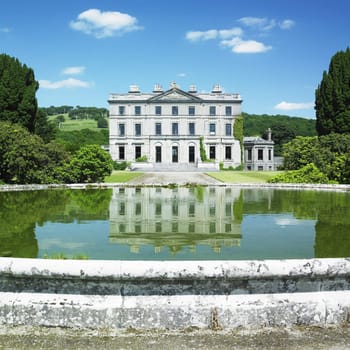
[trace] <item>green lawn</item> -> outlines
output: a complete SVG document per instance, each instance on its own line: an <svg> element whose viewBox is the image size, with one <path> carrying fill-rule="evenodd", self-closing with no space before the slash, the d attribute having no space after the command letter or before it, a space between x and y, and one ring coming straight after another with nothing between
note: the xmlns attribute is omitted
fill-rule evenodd
<svg viewBox="0 0 350 350"><path fill-rule="evenodd" d="M69 119L68 114L61 114L64 116L65 120L64 122L60 123L59 128L63 131L72 131L86 129L90 129L94 131L98 131L102 129L97 127L97 121L96 121L92 119L83 119L73 120ZM48 120L54 120L56 119L58 115L53 115L55 116L49 116Z"/></svg>
<svg viewBox="0 0 350 350"><path fill-rule="evenodd" d="M216 173L208 173L206 174L220 181L228 183L266 183L268 179L275 176L282 172L276 171L223 171Z"/></svg>
<svg viewBox="0 0 350 350"><path fill-rule="evenodd" d="M123 183L142 175L144 173L140 172L120 171L113 171L112 175L105 178L105 182L108 183Z"/></svg>

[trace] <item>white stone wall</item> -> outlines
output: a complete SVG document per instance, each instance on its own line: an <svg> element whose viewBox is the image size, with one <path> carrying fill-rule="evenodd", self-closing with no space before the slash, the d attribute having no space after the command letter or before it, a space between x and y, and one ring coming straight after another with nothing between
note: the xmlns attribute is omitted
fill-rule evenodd
<svg viewBox="0 0 350 350"><path fill-rule="evenodd" d="M207 156L210 157L210 146L215 146L215 163L224 162L225 166L237 166L241 164L241 153L239 141L234 139L234 119L241 114L241 100L239 95L225 94L189 94L175 87L163 93L145 94L140 93L118 94L111 95L109 100L110 106L110 152L113 159L119 161L124 160L130 162L135 162L135 145L141 146L141 156L147 156L148 161L152 163L156 162L155 146L160 146L162 151L161 158L161 165L173 164L172 153L172 146L178 146L178 164L189 164L189 147L194 145L195 155L191 162L195 165L200 161L200 146L199 139L203 135ZM119 146L125 147L125 159L119 159ZM135 124L141 124L141 136L135 136ZM125 132L124 136L119 136L119 124L124 124ZM231 159L226 159L225 147L231 147ZM156 135L156 123L161 123L161 135ZM178 135L173 135L173 122L178 124ZM231 136L226 136L226 124L231 124ZM194 123L195 127L194 135L190 134L189 123ZM195 115L188 115L190 106L195 108ZM156 106L161 106L161 115L156 115ZM172 107L177 107L178 112L177 116L172 114ZM140 115L135 115L135 106L140 107ZM226 116L226 106L231 107L231 114ZM210 115L210 107L215 107L215 115ZM210 124L215 124L215 132L210 132ZM124 114L120 114L120 107L124 107Z"/></svg>

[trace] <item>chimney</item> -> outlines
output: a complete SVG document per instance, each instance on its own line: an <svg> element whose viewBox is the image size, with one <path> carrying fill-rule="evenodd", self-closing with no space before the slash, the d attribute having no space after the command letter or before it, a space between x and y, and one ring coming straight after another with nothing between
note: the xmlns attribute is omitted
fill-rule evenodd
<svg viewBox="0 0 350 350"><path fill-rule="evenodd" d="M213 86L212 93L222 93L222 89L220 85L218 84L217 84Z"/></svg>
<svg viewBox="0 0 350 350"><path fill-rule="evenodd" d="M154 93L159 93L163 92L162 86L159 84L155 84L153 90Z"/></svg>
<svg viewBox="0 0 350 350"><path fill-rule="evenodd" d="M129 89L129 93L139 93L140 91L139 86L137 85L130 85Z"/></svg>
<svg viewBox="0 0 350 350"><path fill-rule="evenodd" d="M268 128L267 131L268 137L268 141L272 141L271 134L271 128Z"/></svg>
<svg viewBox="0 0 350 350"><path fill-rule="evenodd" d="M197 93L197 89L196 85L190 85L189 90L188 92L191 93Z"/></svg>

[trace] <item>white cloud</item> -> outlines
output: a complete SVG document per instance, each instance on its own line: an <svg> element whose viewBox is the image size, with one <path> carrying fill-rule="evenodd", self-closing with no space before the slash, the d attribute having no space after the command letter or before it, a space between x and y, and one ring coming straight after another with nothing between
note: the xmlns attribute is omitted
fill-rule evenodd
<svg viewBox="0 0 350 350"><path fill-rule="evenodd" d="M39 80L39 82L40 88L47 89L51 89L72 88L89 88L93 86L93 83L80 80L72 78L67 78L69 79L53 82L52 82L48 80Z"/></svg>
<svg viewBox="0 0 350 350"><path fill-rule="evenodd" d="M11 32L11 29L7 27L2 27L1 29L0 27L0 32L4 33L8 33Z"/></svg>
<svg viewBox="0 0 350 350"><path fill-rule="evenodd" d="M245 41L240 41L237 45L233 46L232 51L236 53L260 53L268 51L272 48L271 46L267 46L264 44L260 42L258 42L254 40L249 40Z"/></svg>
<svg viewBox="0 0 350 350"><path fill-rule="evenodd" d="M178 73L177 76L180 77L186 77L186 73Z"/></svg>
<svg viewBox="0 0 350 350"><path fill-rule="evenodd" d="M206 31L190 31L186 33L186 39L190 40L191 41L196 41L205 40L216 39L218 35L218 31L216 30L210 30Z"/></svg>
<svg viewBox="0 0 350 350"><path fill-rule="evenodd" d="M62 74L69 75L78 75L84 73L86 67L82 66L71 66L73 67L68 67L64 69L63 68Z"/></svg>
<svg viewBox="0 0 350 350"><path fill-rule="evenodd" d="M237 37L230 40L224 40L220 42L222 46L231 48L233 53L260 53L265 52L272 49L272 47L256 41L254 40L242 40L241 38Z"/></svg>
<svg viewBox="0 0 350 350"><path fill-rule="evenodd" d="M241 28L236 27L236 28L218 30L214 29L209 30L205 31L190 31L186 33L186 39L192 41L208 40L217 39L226 39L230 38L234 36L239 36L243 33Z"/></svg>
<svg viewBox="0 0 350 350"><path fill-rule="evenodd" d="M109 11L103 12L98 9L89 9L79 14L76 20L70 22L71 28L78 31L81 31L86 34L92 35L99 39L102 38L115 36L124 34L127 32L143 29L139 25L138 27L136 18L124 13L119 12L115 12Z"/></svg>
<svg viewBox="0 0 350 350"><path fill-rule="evenodd" d="M242 24L248 27L256 28L260 30L267 31L273 29L276 25L276 20L272 19L255 17L243 17L238 20L241 24Z"/></svg>
<svg viewBox="0 0 350 350"><path fill-rule="evenodd" d="M243 17L238 20L241 24L242 24L248 27L257 29L261 31L269 31L276 27L277 25L280 29L284 30L292 28L295 24L295 21L291 20L292 19L287 19L277 22L277 20L276 19L272 19L255 17Z"/></svg>
<svg viewBox="0 0 350 350"><path fill-rule="evenodd" d="M238 27L233 27L235 28L218 30L219 29L213 29L205 31L188 31L186 34L186 39L193 42L199 41L214 40L214 39L219 41L222 47L230 48L233 53L248 53L246 54L263 53L272 49L272 46L266 44L260 41L253 39L248 39L242 28ZM286 19L279 22L275 19L271 19L264 17L243 17L237 20L241 25L247 27L253 35L258 36L267 35L265 34L275 28L279 28L284 30L289 29L295 25L294 21L290 19Z"/></svg>
<svg viewBox="0 0 350 350"><path fill-rule="evenodd" d="M222 39L226 39L232 37L238 36L242 36L243 34L242 28L236 27L235 28L219 30L219 37Z"/></svg>
<svg viewBox="0 0 350 350"><path fill-rule="evenodd" d="M279 23L279 27L284 30L290 29L291 28L295 25L295 21L288 19L286 19Z"/></svg>
<svg viewBox="0 0 350 350"><path fill-rule="evenodd" d="M313 109L314 107L314 102L298 103L294 103L282 101L283 102L281 102L274 106L274 109L283 110L288 110L286 111L294 110L309 109Z"/></svg>

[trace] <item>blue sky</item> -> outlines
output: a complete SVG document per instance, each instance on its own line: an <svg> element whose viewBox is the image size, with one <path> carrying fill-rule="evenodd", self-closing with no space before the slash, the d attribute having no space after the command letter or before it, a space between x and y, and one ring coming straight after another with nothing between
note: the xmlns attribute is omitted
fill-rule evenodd
<svg viewBox="0 0 350 350"><path fill-rule="evenodd" d="M321 80L323 71L328 69L329 61L334 54L350 45L349 0L219 0L215 1L201 0L152 1L136 0L30 0L0 0L0 52L14 56L32 68L40 85L37 95L39 106L73 105L107 107L108 94L114 92L126 92L131 84L140 85L141 91L149 92L157 82L167 90L171 81L175 81L185 91L192 84L196 84L199 91L210 91L214 84L220 84L226 92L241 93L243 100L242 110L247 113L264 114L282 114L314 118L314 91Z"/></svg>

